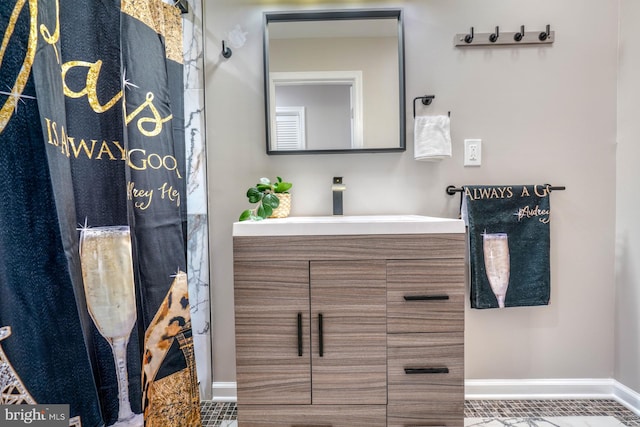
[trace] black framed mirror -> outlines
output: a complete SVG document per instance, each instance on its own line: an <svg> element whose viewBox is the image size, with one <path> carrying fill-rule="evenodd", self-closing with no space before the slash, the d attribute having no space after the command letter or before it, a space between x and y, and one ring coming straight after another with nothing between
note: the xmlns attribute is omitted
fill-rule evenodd
<svg viewBox="0 0 640 427"><path fill-rule="evenodd" d="M267 144L267 154L310 154L406 151L403 13L401 9L350 9L323 11L270 12L264 13L264 79Z"/></svg>

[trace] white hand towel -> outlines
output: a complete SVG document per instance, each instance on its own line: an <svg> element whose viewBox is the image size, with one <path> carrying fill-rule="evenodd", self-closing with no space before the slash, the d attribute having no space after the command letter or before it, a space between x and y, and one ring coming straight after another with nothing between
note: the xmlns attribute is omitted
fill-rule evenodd
<svg viewBox="0 0 640 427"><path fill-rule="evenodd" d="M450 120L448 116L441 115L437 116L417 116L414 120L414 158L417 160L439 160L444 158L451 157L452 153L450 131Z"/></svg>

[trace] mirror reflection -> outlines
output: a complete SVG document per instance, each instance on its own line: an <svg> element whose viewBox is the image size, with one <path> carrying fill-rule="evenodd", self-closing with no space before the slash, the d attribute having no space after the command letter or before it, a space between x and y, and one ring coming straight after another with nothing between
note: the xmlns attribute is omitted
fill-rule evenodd
<svg viewBox="0 0 640 427"><path fill-rule="evenodd" d="M265 13L265 88L267 131L267 153L272 154L395 151L405 150L403 48L401 10L384 10Z"/></svg>

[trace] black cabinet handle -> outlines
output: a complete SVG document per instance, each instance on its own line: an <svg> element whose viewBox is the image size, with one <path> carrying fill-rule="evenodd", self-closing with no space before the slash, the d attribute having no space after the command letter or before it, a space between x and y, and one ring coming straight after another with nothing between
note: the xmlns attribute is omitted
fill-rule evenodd
<svg viewBox="0 0 640 427"><path fill-rule="evenodd" d="M319 349L319 357L323 357L323 351L324 353L323 344L323 316L322 314L318 314L318 327L319 345L318 343Z"/></svg>
<svg viewBox="0 0 640 427"><path fill-rule="evenodd" d="M298 350L298 355L299 357L303 356L303 344L302 323L302 313L298 313L297 316L297 328Z"/></svg>
<svg viewBox="0 0 640 427"><path fill-rule="evenodd" d="M432 368L404 368L405 374L445 374L449 373L449 369L446 367L434 367Z"/></svg>
<svg viewBox="0 0 640 427"><path fill-rule="evenodd" d="M405 301L432 301L449 300L449 296L447 295L405 295L404 298Z"/></svg>

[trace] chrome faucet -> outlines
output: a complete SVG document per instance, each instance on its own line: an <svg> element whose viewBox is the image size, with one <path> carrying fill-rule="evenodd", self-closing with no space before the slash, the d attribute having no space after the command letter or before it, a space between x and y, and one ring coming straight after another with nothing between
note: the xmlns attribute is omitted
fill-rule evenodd
<svg viewBox="0 0 640 427"><path fill-rule="evenodd" d="M333 182L331 187L333 194L333 215L343 215L343 195L342 193L346 190L346 186L342 182L342 177L333 177Z"/></svg>

